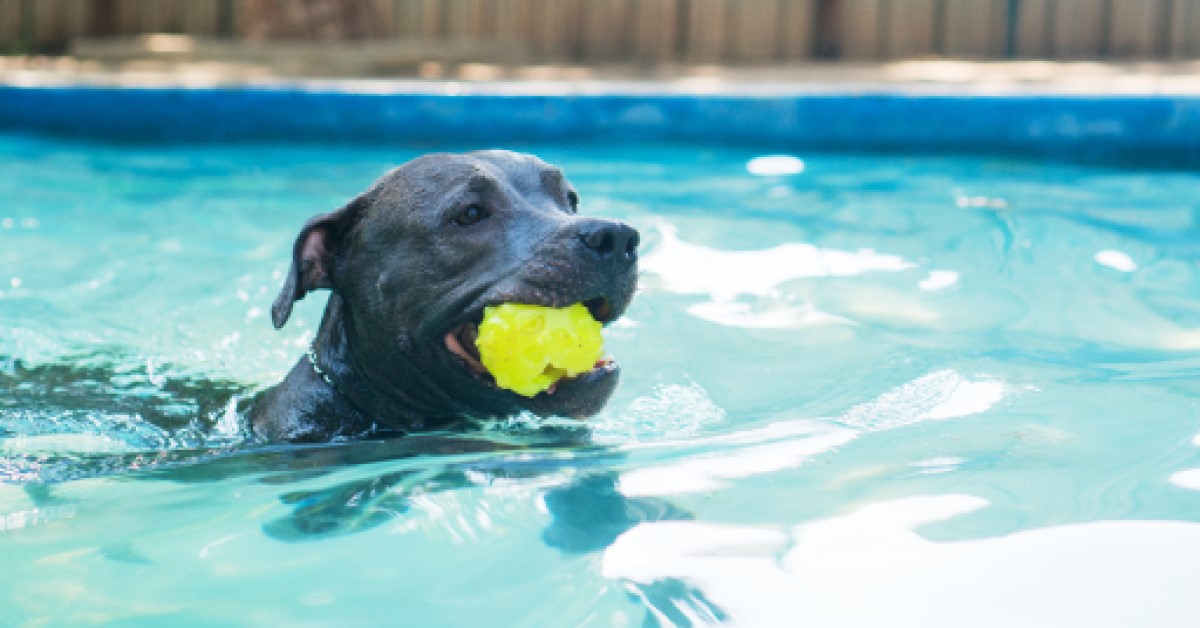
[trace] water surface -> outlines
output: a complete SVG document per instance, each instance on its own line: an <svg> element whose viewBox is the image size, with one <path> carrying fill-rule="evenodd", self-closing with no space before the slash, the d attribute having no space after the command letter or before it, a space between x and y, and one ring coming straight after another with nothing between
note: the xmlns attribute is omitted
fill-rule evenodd
<svg viewBox="0 0 1200 628"><path fill-rule="evenodd" d="M231 403L277 381L307 348L324 299L306 298L283 331L272 331L267 310L282 280L294 234L309 215L331 210L422 149L264 144L154 147L94 144L0 136L0 602L5 622L276 625L341 624L592 626L699 624L858 626L862 625L1199 626L1200 493L1200 174L1099 168L995 158L817 153L763 161L755 150L668 146L521 146L563 167L581 193L583 211L629 221L643 232L642 287L626 318L607 331L608 350L623 363L623 384L607 410L588 425L524 418L422 439L302 448L248 446Z"/></svg>

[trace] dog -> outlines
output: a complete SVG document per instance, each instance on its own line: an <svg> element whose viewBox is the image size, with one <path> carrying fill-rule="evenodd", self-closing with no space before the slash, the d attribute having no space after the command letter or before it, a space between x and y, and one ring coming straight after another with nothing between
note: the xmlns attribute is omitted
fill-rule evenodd
<svg viewBox="0 0 1200 628"><path fill-rule="evenodd" d="M579 215L579 196L560 170L531 155L502 151L483 151L464 154L427 154L393 169L340 209L308 219L295 239L290 269L270 313L277 330L287 322L294 303L315 290L331 291L313 346L280 383L257 396L249 412L253 432L268 441L308 443L446 429L472 419L506 417L526 410L542 416L588 417L598 412L612 395L619 379L619 365L605 358L589 370L529 399L498 387L482 365L474 341L486 306L509 302L559 307L581 302L605 326L623 315L636 289L638 232L623 222Z"/></svg>

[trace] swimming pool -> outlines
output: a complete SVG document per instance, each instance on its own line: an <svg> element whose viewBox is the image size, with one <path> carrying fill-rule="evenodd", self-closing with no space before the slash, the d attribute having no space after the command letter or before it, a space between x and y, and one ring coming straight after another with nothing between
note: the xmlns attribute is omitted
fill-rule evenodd
<svg viewBox="0 0 1200 628"><path fill-rule="evenodd" d="M1200 544L1200 173L961 154L846 152L690 143L552 143L516 145L563 167L591 213L628 220L643 233L642 287L626 318L607 331L608 350L623 363L623 383L606 411L590 423L592 446L563 448L555 434L583 428L520 418L442 441L373 442L302 448L244 448L229 400L276 381L305 350L324 299L305 299L284 331L272 331L266 310L279 285L295 231L308 215L333 209L390 167L431 147L266 142L137 144L9 134L0 141L0 416L0 585L4 622L167 624L635 625L731 622L743 625L982 625L1191 626L1200 621L1194 602ZM486 452L491 442L531 445L519 453Z"/></svg>

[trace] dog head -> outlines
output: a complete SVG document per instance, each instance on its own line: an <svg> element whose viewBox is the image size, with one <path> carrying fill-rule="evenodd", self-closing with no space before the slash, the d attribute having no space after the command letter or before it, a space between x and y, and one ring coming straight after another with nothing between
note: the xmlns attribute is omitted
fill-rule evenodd
<svg viewBox="0 0 1200 628"><path fill-rule="evenodd" d="M583 417L598 413L616 388L619 367L609 360L530 399L496 387L480 360L473 341L486 306L509 302L559 307L583 302L597 320L607 325L623 314L635 291L638 232L622 222L579 215L579 198L560 170L532 156L502 151L486 151L460 155L436 154L420 157L391 171L343 208L308 220L295 241L291 270L271 312L277 329L287 321L294 302L316 289L330 289L341 302L340 315L353 371L376 391L405 402L421 415L496 417L527 410L542 415Z"/></svg>

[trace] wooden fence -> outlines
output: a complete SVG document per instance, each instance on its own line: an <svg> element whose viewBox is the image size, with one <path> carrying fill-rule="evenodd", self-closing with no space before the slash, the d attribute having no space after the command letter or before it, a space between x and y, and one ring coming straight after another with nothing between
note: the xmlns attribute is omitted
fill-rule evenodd
<svg viewBox="0 0 1200 628"><path fill-rule="evenodd" d="M296 39L395 39L436 41L505 41L521 45L532 62L599 62L776 63L818 58L845 59L890 59L929 56L973 58L1128 59L1200 59L1200 0L292 0L288 16L281 13L285 0L0 0L0 52L62 52L74 39L122 37L145 33L170 32L224 40ZM332 6L359 5L361 28L317 29L302 11L297 23L295 7L316 2ZM326 13L321 19L337 21L338 15Z"/></svg>

